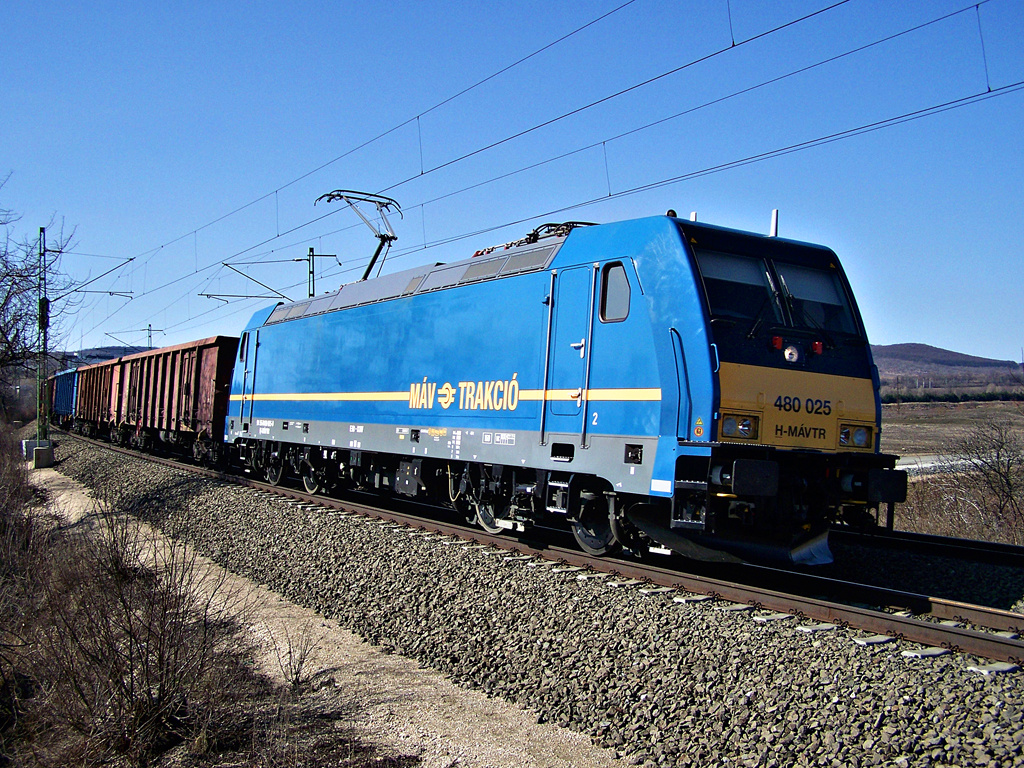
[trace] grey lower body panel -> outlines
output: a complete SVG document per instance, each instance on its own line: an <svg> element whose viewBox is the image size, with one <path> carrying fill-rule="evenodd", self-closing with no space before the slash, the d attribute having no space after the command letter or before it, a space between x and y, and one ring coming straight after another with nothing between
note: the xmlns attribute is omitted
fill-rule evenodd
<svg viewBox="0 0 1024 768"><path fill-rule="evenodd" d="M540 442L540 431L450 426L440 427L343 422L254 419L247 431L234 428L229 420L226 441L261 440L285 443L300 447L362 451L406 457L512 466L551 471L592 475L604 478L620 493L649 495L658 438L653 437L589 434L584 448L579 434L546 433L544 443Z"/></svg>

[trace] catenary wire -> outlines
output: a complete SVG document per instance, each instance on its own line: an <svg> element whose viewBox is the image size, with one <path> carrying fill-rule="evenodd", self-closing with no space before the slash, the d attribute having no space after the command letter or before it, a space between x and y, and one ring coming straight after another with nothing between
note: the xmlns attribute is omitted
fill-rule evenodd
<svg viewBox="0 0 1024 768"><path fill-rule="evenodd" d="M961 14L976 10L977 3L914 26L803 67L705 102L674 114L587 145L471 185L418 203L415 207L422 207L512 176L589 150L640 132L650 128L768 86L864 51L940 23ZM270 242L276 238L271 238L254 247ZM263 263L256 261L247 264ZM397 253L392 258L399 257ZM351 226L358 227L358 223ZM609 184L609 197L611 192Z"/></svg>
<svg viewBox="0 0 1024 768"><path fill-rule="evenodd" d="M636 0L627 1L578 27L452 95L414 116L349 149L332 159L302 174L277 188L258 197L212 220L161 245L138 254L135 258L152 257L161 250L239 213L271 197L316 173L372 144L477 88L533 58L543 52L567 40L594 25L633 4Z"/></svg>
<svg viewBox="0 0 1024 768"><path fill-rule="evenodd" d="M839 0L829 5L784 23L741 41L719 49L714 52L690 61L663 73L635 84L619 91L560 115L486 146L477 149L425 171L418 175L396 183L379 191L385 192L462 161L545 127L641 88L684 70L696 64L710 60L738 47L760 40L832 10L851 1L849 0ZM259 198L224 215L157 248L145 252L142 256L151 257L166 247L175 243L256 203L269 198L277 191L267 193ZM231 259L255 249L289 233L315 222L316 219L262 241L229 257ZM562 38L556 43L567 38L630 4L626 3L596 19ZM400 125L363 144L331 161L334 162L397 129ZM313 173L316 169L279 188L283 189ZM108 316L91 328L89 332L96 329L111 317ZM158 290L181 281L179 279L151 290ZM128 303L114 310L111 316L121 311ZM416 118L412 118L401 125L407 124ZM519 62L527 60L530 56L522 58ZM147 258L142 260L143 265L148 262ZM502 71L506 71L515 65L511 65ZM218 258L218 263L224 260ZM197 274L198 269L191 274ZM491 75L490 79L497 75Z"/></svg>
<svg viewBox="0 0 1024 768"><path fill-rule="evenodd" d="M615 199L669 186L689 180L768 160L902 124L1024 90L1024 80L1003 87L925 108L795 144L786 146L668 178L547 211L527 217L456 235L397 252L391 258L395 259L521 224L558 215ZM215 311L223 310L226 306L219 306L170 326L176 328ZM322 274L322 278L363 269L360 265L342 270L329 270ZM287 285L285 289L300 287L302 282ZM230 316L242 310L235 310Z"/></svg>
<svg viewBox="0 0 1024 768"><path fill-rule="evenodd" d="M578 203L524 219L428 243L419 248L399 251L393 254L395 258L500 229L537 218L586 206L599 202L652 189L705 175L722 171L828 143L886 127L980 101L977 94L945 104L942 104L867 125L782 148L728 162L721 165L684 174ZM558 156L475 184L460 190L416 204L422 206L459 193L555 160L590 149L603 143L626 136L708 106L773 83L864 50L978 7L981 3L976 3L967 8L949 14L838 55L719 98L676 114ZM992 95L1004 95L1019 89L1019 83L992 91ZM272 237L236 253L231 258L251 251L276 239ZM282 235L294 232L324 217L318 218L295 227ZM180 278L151 290L155 291L178 282L185 278ZM322 277L338 274L338 270L326 270ZM359 268L353 267L342 271L347 272ZM214 309L226 309L222 306ZM200 316L208 314L204 311ZM302 283L296 283L293 288ZM194 318L183 321L188 322Z"/></svg>

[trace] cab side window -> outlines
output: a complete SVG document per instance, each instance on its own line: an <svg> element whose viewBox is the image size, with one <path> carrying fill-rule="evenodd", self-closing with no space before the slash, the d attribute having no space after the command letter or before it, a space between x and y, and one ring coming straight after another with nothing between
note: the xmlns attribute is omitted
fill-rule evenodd
<svg viewBox="0 0 1024 768"><path fill-rule="evenodd" d="M620 322L626 319L629 313L630 295L630 286L624 266L618 262L605 265L602 275L601 289L600 316L601 321L606 323Z"/></svg>

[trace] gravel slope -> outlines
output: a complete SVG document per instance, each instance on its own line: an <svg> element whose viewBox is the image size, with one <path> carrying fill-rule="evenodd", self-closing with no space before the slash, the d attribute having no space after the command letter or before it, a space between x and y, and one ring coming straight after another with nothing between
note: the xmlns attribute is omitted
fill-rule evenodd
<svg viewBox="0 0 1024 768"><path fill-rule="evenodd" d="M378 646L415 659L450 676L457 683L506 698L536 712L539 718L589 734L598 745L615 747L630 763L658 765L1024 765L1022 674L984 676L967 670L980 660L958 654L920 661L902 657L903 642L865 648L854 643L854 632L840 630L811 634L797 631L794 620L757 624L750 615L720 611L712 604L678 605L665 595L642 596L634 589L611 589L600 580L578 581L575 573L558 575L480 550L469 550L352 517L302 509L248 490L217 485L66 439L57 444L57 469L195 545L214 560L332 618Z"/></svg>

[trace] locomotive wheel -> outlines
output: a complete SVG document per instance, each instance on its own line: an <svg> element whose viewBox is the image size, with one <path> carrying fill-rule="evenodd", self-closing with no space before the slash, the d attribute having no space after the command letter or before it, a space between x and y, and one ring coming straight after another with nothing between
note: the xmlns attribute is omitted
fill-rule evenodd
<svg viewBox="0 0 1024 768"><path fill-rule="evenodd" d="M275 486L280 484L284 475L284 463L279 457L268 462L265 472L265 476L268 483Z"/></svg>
<svg viewBox="0 0 1024 768"><path fill-rule="evenodd" d="M621 547L621 543L616 536L614 532L610 515L603 498L594 498L585 502L580 512L579 519L571 523L572 533L577 543L584 552L596 556L602 556L615 552Z"/></svg>
<svg viewBox="0 0 1024 768"><path fill-rule="evenodd" d="M501 534L505 530L497 524L498 514L493 500L481 502L473 502L476 510L475 521L486 533L493 535Z"/></svg>
<svg viewBox="0 0 1024 768"><path fill-rule="evenodd" d="M321 488L320 482L315 475L313 467L309 463L304 461L301 466L300 473L305 491L311 495L319 492Z"/></svg>

